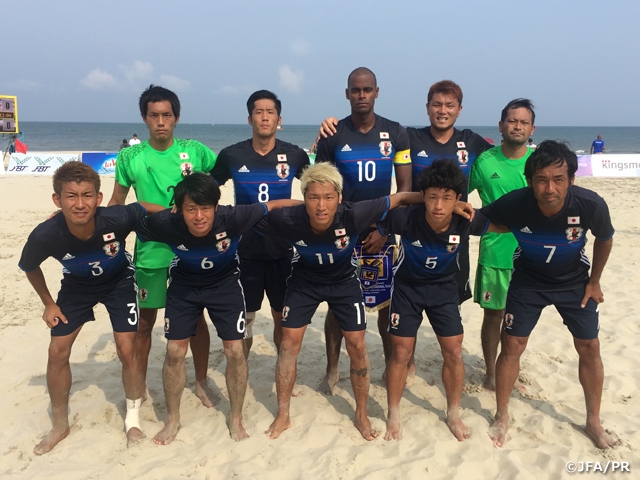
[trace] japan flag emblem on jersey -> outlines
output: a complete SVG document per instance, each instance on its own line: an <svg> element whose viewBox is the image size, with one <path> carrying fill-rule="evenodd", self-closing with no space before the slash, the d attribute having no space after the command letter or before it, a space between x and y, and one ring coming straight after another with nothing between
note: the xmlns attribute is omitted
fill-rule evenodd
<svg viewBox="0 0 640 480"><path fill-rule="evenodd" d="M460 242L460 237L457 235L450 235L449 238L449 243L452 244L459 244Z"/></svg>
<svg viewBox="0 0 640 480"><path fill-rule="evenodd" d="M216 240L219 240L227 236L227 232L225 231L223 232L217 233L215 236Z"/></svg>
<svg viewBox="0 0 640 480"><path fill-rule="evenodd" d="M334 231L336 236L341 236L346 235L346 229L335 229Z"/></svg>
<svg viewBox="0 0 640 480"><path fill-rule="evenodd" d="M390 137L389 138L389 133L387 132L380 132L380 139L389 139Z"/></svg>
<svg viewBox="0 0 640 480"><path fill-rule="evenodd" d="M568 224L571 225L575 225L580 224L580 217L578 216L569 216L568 219Z"/></svg>
<svg viewBox="0 0 640 480"><path fill-rule="evenodd" d="M111 232L103 235L103 239L106 243L107 242L114 240L116 238L114 232Z"/></svg>
<svg viewBox="0 0 640 480"><path fill-rule="evenodd" d="M287 161L287 157L286 154L278 154L277 157L278 162L285 162Z"/></svg>
<svg viewBox="0 0 640 480"><path fill-rule="evenodd" d="M467 146L465 146L465 142L457 142L457 148L459 149L463 149Z"/></svg>

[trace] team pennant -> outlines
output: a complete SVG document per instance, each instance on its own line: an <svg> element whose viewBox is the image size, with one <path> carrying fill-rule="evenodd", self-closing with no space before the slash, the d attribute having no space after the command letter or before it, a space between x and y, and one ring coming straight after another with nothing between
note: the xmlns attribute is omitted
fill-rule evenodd
<svg viewBox="0 0 640 480"><path fill-rule="evenodd" d="M579 224L580 222L580 217L578 216L569 216L568 219L568 224Z"/></svg>
<svg viewBox="0 0 640 480"><path fill-rule="evenodd" d="M452 244L459 244L460 242L460 237L456 235L450 235L449 238L449 243Z"/></svg>
<svg viewBox="0 0 640 480"><path fill-rule="evenodd" d="M215 236L216 240L219 240L226 237L227 236L227 232L225 230L224 232L218 233Z"/></svg>
<svg viewBox="0 0 640 480"><path fill-rule="evenodd" d="M380 132L380 139L389 139L390 137L389 138L389 133L387 132Z"/></svg>
<svg viewBox="0 0 640 480"><path fill-rule="evenodd" d="M346 229L336 229L335 231L335 235L338 236L342 236L346 235Z"/></svg>
<svg viewBox="0 0 640 480"><path fill-rule="evenodd" d="M114 232L112 232L103 235L103 240L106 242L114 240L116 237Z"/></svg>
<svg viewBox="0 0 640 480"><path fill-rule="evenodd" d="M278 162L285 162L287 161L287 157L286 154L280 154L276 156L278 157L277 158Z"/></svg>

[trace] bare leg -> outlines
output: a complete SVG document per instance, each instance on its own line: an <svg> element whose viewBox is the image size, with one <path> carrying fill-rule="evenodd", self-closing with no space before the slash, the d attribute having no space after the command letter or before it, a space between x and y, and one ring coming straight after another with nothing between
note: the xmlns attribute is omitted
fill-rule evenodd
<svg viewBox="0 0 640 480"><path fill-rule="evenodd" d="M210 344L210 333L203 313L198 322L195 336L190 337L190 345L193 357L195 373L196 383L195 393L205 407L210 408L219 403L220 399L209 387L207 383L207 375Z"/></svg>
<svg viewBox="0 0 640 480"><path fill-rule="evenodd" d="M339 372L338 368L341 344L343 336L342 331L332 311L328 309L324 326L326 343L327 363L326 374L319 387L320 391L328 395L333 395L333 390L339 379Z"/></svg>
<svg viewBox="0 0 640 480"><path fill-rule="evenodd" d="M486 368L486 376L483 385L486 390L495 391L496 385L495 376L496 378L496 362L498 350L498 346L500 342L500 336L502 320L504 316L504 310L495 310L485 308L481 332L481 342Z"/></svg>
<svg viewBox="0 0 640 480"><path fill-rule="evenodd" d="M365 330L349 332L343 331L346 346L350 359L350 377L356 403L355 421L354 423L364 439L371 441L379 435L373 428L367 414L367 405L370 381L370 367L368 355L366 349Z"/></svg>
<svg viewBox="0 0 640 480"><path fill-rule="evenodd" d="M247 362L244 349L243 340L236 340L232 341L223 341L224 351L227 361L227 365L225 376L231 407L229 422L229 430L232 440L239 441L249 437L242 423L242 411L247 385L248 371Z"/></svg>
<svg viewBox="0 0 640 480"><path fill-rule="evenodd" d="M270 439L276 439L285 430L291 427L290 412L290 400L297 373L297 358L300 350L303 337L307 327L306 326L299 328L282 328L283 335L276 365L276 386L278 405L278 410L276 418L265 433Z"/></svg>
<svg viewBox="0 0 640 480"><path fill-rule="evenodd" d="M136 400L141 398L143 389L142 373L139 358L135 351L135 332L114 332L114 338L116 345L117 354L122 364L122 379L126 398L130 400ZM127 440L127 446L129 447L145 438L144 433L137 427L132 427L126 432Z"/></svg>
<svg viewBox="0 0 640 480"><path fill-rule="evenodd" d="M135 345L136 351L139 357L140 367L143 377L143 388L142 397L144 401L147 396L147 388L146 379L148 366L148 362L152 341L152 333L154 325L156 321L157 313L158 309L152 309L140 308L140 319L135 339Z"/></svg>
<svg viewBox="0 0 640 480"><path fill-rule="evenodd" d="M391 339L393 347L391 357L387 366L386 376L388 409L388 416L386 426L385 440L397 440L401 439L400 412L399 406L406 383L407 367L415 347L415 337L403 337L391 335Z"/></svg>
<svg viewBox="0 0 640 480"><path fill-rule="evenodd" d="M469 438L471 434L470 430L464 425L459 416L459 411L460 403L464 381L464 364L462 358L462 348L463 334L454 336L448 337L437 336L440 345L443 358L442 380L444 385L447 401L447 425L452 433L459 441L463 441Z"/></svg>
<svg viewBox="0 0 640 480"><path fill-rule="evenodd" d="M153 442L159 445L168 445L174 440L180 428L180 403L186 380L185 365L185 359L189 344L189 338L180 340L169 340L167 344L166 356L163 368L163 383L167 408L167 420L163 429L154 436Z"/></svg>
<svg viewBox="0 0 640 480"><path fill-rule="evenodd" d="M247 336L243 340L243 347L245 359L248 359L249 354L253 344L253 338L252 329L253 323L257 312L246 312L246 326Z"/></svg>
<svg viewBox="0 0 640 480"><path fill-rule="evenodd" d="M278 311L271 308L272 317L274 321L274 328L273 333L274 343L278 352L280 349L280 345L282 341L282 310ZM302 390L297 386L299 385L294 385L292 392L292 396L296 397L302 394Z"/></svg>
<svg viewBox="0 0 640 480"><path fill-rule="evenodd" d="M604 374L604 369L600 354L600 343L598 338L591 340L581 340L574 337L574 344L579 356L579 379L584 391L587 414L586 426L585 431L599 449L611 448L620 442L615 439L602 427L600 417L600 411Z"/></svg>
<svg viewBox="0 0 640 480"><path fill-rule="evenodd" d="M495 445L501 448L506 441L506 436L509 422L508 405L511 393L519 374L519 364L520 358L526 347L529 337L517 337L509 335L503 330L501 338L501 352L498 357L496 365L496 392L497 410L494 422L489 430L489 435Z"/></svg>
<svg viewBox="0 0 640 480"><path fill-rule="evenodd" d="M53 421L52 429L46 434L34 449L35 455L41 455L50 451L62 440L68 436L70 432L68 418L69 395L72 379L69 361L72 346L81 328L81 326L68 336L52 336L48 352L47 375L47 385L51 402Z"/></svg>

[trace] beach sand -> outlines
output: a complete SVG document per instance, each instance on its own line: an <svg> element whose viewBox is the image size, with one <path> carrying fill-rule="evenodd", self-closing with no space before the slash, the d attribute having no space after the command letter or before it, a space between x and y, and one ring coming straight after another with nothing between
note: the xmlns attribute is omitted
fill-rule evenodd
<svg viewBox="0 0 640 480"><path fill-rule="evenodd" d="M605 374L602 414L604 426L618 435L622 444L613 450L599 451L584 433L585 415L584 396L577 377L577 356L568 331L553 308L546 309L522 358L522 379L528 388L526 394L513 393L510 406L512 418L509 442L501 449L495 448L486 433L495 410L495 396L481 388L484 368L480 344L481 308L469 301L462 306L465 328L464 357L466 372L461 418L472 430L472 437L464 443L457 442L444 424L445 397L440 375L442 362L436 339L427 321L419 330L416 356L417 374L414 386L405 391L401 404L403 440L385 442L386 390L380 380L384 363L374 315L369 314L368 347L373 371L368 413L381 435L372 443L362 439L352 424L355 403L348 377L348 358L343 347L337 395L330 397L315 391L325 371L323 323L326 307L323 303L307 330L299 360L297 378L303 394L291 401L293 427L274 441L264 435L277 409L274 382L276 351L272 342L272 322L266 300L256 319L254 345L249 360L249 385L244 407L244 424L251 438L238 444L230 440L225 420L229 409L224 378L225 362L221 344L213 329L208 383L224 398L217 408L206 409L194 395L194 375L190 353L187 362L187 383L181 405L182 429L170 446L157 446L149 439L161 429L166 416L161 376L165 345L160 319L154 331L148 378L150 397L141 408L141 422L148 439L127 450L123 428L124 400L119 363L106 310L102 306L96 307L96 321L83 326L70 358L73 377L70 400L71 434L43 457L32 454L34 446L52 425L45 377L49 332L41 318L43 307L17 264L28 234L53 211L51 177L0 175L0 270L2 274L0 305L0 370L4 394L0 395L0 477L27 479L174 479L302 479L558 479L572 476L564 470L567 462L630 462L631 474L608 473L606 478L634 478L640 466L640 319L634 296L639 294L640 232L640 179L578 179L578 184L596 190L608 201L616 230L614 248L601 281L606 301L601 307L600 337ZM62 267L51 258L42 265L52 294L57 292ZM104 206L110 197L114 178L103 177ZM474 275L478 240L472 240L472 280ZM232 187L223 187L223 203L232 203Z"/></svg>

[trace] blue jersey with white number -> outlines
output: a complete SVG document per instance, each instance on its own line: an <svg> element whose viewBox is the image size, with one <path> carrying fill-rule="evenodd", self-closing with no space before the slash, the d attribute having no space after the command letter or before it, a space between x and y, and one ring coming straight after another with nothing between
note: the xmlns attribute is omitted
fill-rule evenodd
<svg viewBox="0 0 640 480"><path fill-rule="evenodd" d="M235 206L218 206L211 231L205 237L196 237L190 233L181 213L172 214L169 209L142 220L136 228L136 232L141 241L164 242L176 255L170 266L171 281L183 285L197 287L210 286L238 274L237 246L243 233L262 218L267 212L267 206L259 204Z"/></svg>
<svg viewBox="0 0 640 480"><path fill-rule="evenodd" d="M458 256L460 248L460 244L468 240L469 235L483 235L488 227L488 220L480 214L476 214L472 222L460 216L454 214L448 227L444 232L436 233L425 219L425 207L423 203L405 208L399 208L389 212L387 219L379 223L379 228L386 234L392 233L401 235L401 245L397 261L394 266L394 278L402 278L406 280L424 283L439 283L453 280L459 270Z"/></svg>
<svg viewBox="0 0 640 480"><path fill-rule="evenodd" d="M354 275L358 264L357 260L352 256L358 235L372 224L386 216L389 206L389 197L382 198L354 203L346 202L339 204L331 226L321 234L317 234L312 231L309 218L305 205L284 208L272 211L256 226L256 230L267 235L278 235L284 237L296 250L292 262L292 280L299 279L309 282L326 285L345 281Z"/></svg>
<svg viewBox="0 0 640 480"><path fill-rule="evenodd" d="M77 238L69 231L64 215L60 213L37 226L30 235L23 249L19 267L26 272L36 270L46 258L53 257L63 265L63 282L68 286L81 291L109 288L125 278L134 274L135 270L131 262L131 257L125 250L126 238L138 222L146 216L146 210L138 202L128 205L116 205L109 207L98 207L95 214L95 230L93 236L86 241Z"/></svg>
<svg viewBox="0 0 640 480"><path fill-rule="evenodd" d="M508 226L518 241L518 247L514 253L514 269L511 285L533 290L568 290L584 285L589 275L590 262L585 252L588 229L597 239L604 240L611 238L614 232L607 205L604 200L594 192L574 185L570 187L562 209L552 217L546 217L540 211L532 189L527 187L506 194L499 199L480 210L486 216L496 224Z"/></svg>
<svg viewBox="0 0 640 480"><path fill-rule="evenodd" d="M337 126L337 133L330 137L321 139L318 144L316 162L329 162L335 164L343 177L343 200L351 202L374 199L390 194L394 165L407 165L411 163L409 152L409 142L405 128L398 123L376 115L373 128L364 134L356 128L350 116L340 120Z"/></svg>
<svg viewBox="0 0 640 480"><path fill-rule="evenodd" d="M265 155L258 154L253 148L251 139L224 148L218 156L216 164L211 174L219 185L226 183L229 179L233 180L236 205L240 205L282 199L290 199L293 179L300 178L303 170L309 163L309 157L305 151L294 145L277 139L274 148ZM267 260L290 257L292 249L283 239L277 238L265 239L250 229L243 236L238 249L240 258Z"/></svg>

